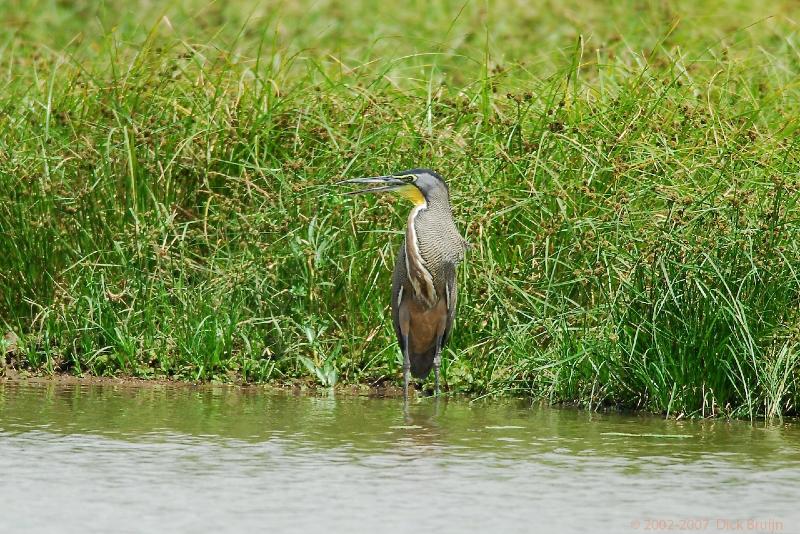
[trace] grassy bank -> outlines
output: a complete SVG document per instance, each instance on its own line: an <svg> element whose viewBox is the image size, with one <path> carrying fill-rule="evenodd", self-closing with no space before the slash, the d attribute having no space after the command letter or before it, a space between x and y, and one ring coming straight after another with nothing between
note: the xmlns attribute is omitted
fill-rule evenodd
<svg viewBox="0 0 800 534"><path fill-rule="evenodd" d="M479 394L527 394L588 405L616 404L678 415L770 416L796 413L800 394L800 286L798 113L800 109L800 10L792 1L770 3L770 11L747 2L540 2L532 8L513 1L391 5L372 1L300 3L186 0L165 8L111 1L105 3L9 2L0 11L12 31L0 37L0 325L20 338L5 364L38 371L264 382L309 379L325 384L400 381L399 360L388 310L390 269L408 206L385 199L341 198L324 186L340 178L428 165L448 177L458 223L473 246L460 273L459 322L442 364L449 390Z"/></svg>

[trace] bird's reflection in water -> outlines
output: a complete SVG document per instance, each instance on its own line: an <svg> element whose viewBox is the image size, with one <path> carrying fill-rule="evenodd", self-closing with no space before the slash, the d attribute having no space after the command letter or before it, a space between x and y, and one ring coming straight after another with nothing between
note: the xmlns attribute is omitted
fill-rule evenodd
<svg viewBox="0 0 800 534"><path fill-rule="evenodd" d="M403 404L403 441L419 446L442 446L445 440L445 431L441 423L441 419L447 409L447 400L439 396L433 396L419 398Z"/></svg>

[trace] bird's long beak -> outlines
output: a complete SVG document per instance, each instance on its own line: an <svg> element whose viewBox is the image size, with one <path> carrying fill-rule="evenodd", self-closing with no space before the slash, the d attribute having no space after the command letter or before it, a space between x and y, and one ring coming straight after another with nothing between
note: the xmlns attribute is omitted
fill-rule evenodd
<svg viewBox="0 0 800 534"><path fill-rule="evenodd" d="M407 185L407 182L393 176L381 176L377 177L373 177L357 178L345 180L336 183L336 185L353 184L360 184L371 185L375 186L362 189L343 193L349 195L356 195L366 193L373 193L393 191L403 186Z"/></svg>

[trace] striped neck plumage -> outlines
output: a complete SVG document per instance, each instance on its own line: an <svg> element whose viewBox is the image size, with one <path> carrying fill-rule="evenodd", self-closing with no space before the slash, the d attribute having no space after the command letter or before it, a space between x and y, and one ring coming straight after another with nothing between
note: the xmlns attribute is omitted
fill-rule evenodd
<svg viewBox="0 0 800 534"><path fill-rule="evenodd" d="M420 252L418 236L416 225L416 219L420 212L428 208L427 202L423 201L416 204L414 208L409 215L406 235L405 250L406 271L410 282L414 291L415 296L418 301L430 307L434 306L437 301L433 278Z"/></svg>

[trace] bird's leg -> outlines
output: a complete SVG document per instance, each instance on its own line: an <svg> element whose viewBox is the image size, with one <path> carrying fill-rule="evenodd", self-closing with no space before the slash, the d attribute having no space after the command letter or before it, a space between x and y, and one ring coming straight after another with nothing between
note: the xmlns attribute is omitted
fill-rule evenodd
<svg viewBox="0 0 800 534"><path fill-rule="evenodd" d="M408 391L410 379L410 358L408 350L408 335L403 335L403 345L402 349L403 355L403 372L404 384L403 389L404 397L404 401L407 405L408 399Z"/></svg>
<svg viewBox="0 0 800 534"><path fill-rule="evenodd" d="M434 396L438 397L439 395L440 372L441 358L441 337L438 337L436 344L436 350L434 358L434 377L435 381Z"/></svg>

